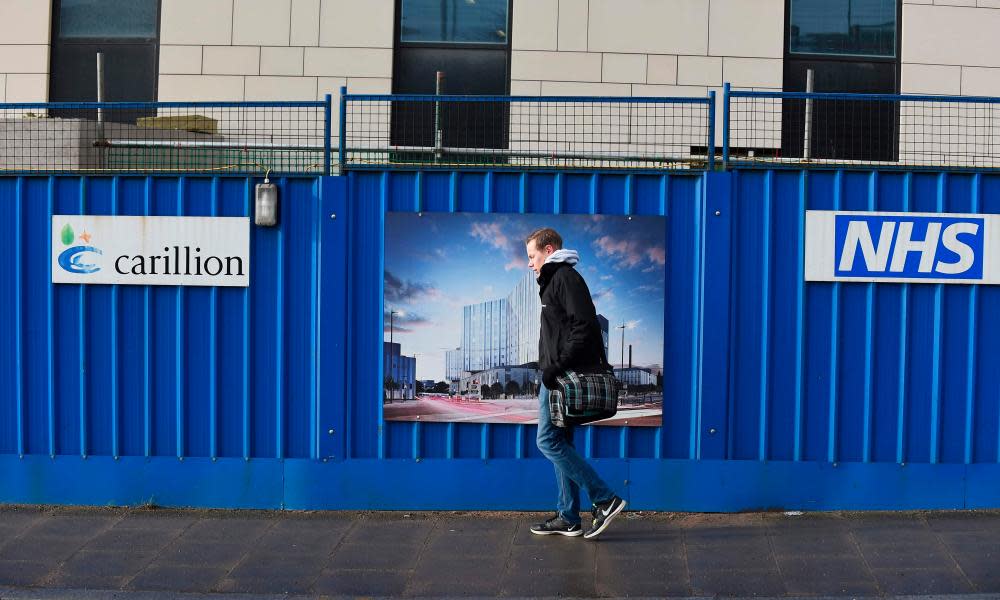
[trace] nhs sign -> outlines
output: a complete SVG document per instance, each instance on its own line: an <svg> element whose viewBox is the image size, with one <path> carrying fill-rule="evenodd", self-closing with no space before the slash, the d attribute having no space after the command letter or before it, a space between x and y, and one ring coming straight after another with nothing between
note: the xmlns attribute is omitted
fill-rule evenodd
<svg viewBox="0 0 1000 600"><path fill-rule="evenodd" d="M805 280L810 281L836 281L1000 284L1000 215L962 214L806 211L806 229Z"/></svg>

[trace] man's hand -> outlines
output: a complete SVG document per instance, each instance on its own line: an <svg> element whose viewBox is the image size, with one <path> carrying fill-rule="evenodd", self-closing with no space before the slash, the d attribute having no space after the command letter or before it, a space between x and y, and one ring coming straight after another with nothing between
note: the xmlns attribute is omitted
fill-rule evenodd
<svg viewBox="0 0 1000 600"><path fill-rule="evenodd" d="M547 389L552 390L557 389L558 385L559 385L556 378L564 373L563 369L557 365L547 366L543 371L542 376L543 383Z"/></svg>

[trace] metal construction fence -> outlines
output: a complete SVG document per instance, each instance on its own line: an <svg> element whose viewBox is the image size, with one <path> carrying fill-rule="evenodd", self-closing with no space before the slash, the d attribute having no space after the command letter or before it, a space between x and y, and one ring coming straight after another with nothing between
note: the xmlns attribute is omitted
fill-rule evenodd
<svg viewBox="0 0 1000 600"><path fill-rule="evenodd" d="M724 92L723 162L728 166L773 168L777 166L884 169L901 168L1000 169L1000 98L985 97L913 95L803 93L729 90L728 85Z"/></svg>
<svg viewBox="0 0 1000 600"><path fill-rule="evenodd" d="M236 174L260 173L331 174L331 103L329 95L325 101L272 102L47 103L0 104L0 172L17 173L44 172L105 173L181 173Z"/></svg>
<svg viewBox="0 0 1000 600"><path fill-rule="evenodd" d="M727 83L718 104L713 91L702 97L660 97L354 95L341 88L338 106L330 95L319 101L287 102L32 103L0 104L0 173L173 174L193 173L231 175L263 173L322 175L354 169L453 169L687 171L761 167L991 170L1000 168L1000 98L982 97L812 93L732 90Z"/></svg>
<svg viewBox="0 0 1000 600"><path fill-rule="evenodd" d="M713 169L715 112L714 91L706 97L449 96L437 95L342 95L342 163L346 168L383 167L387 166L524 168L681 169Z"/></svg>

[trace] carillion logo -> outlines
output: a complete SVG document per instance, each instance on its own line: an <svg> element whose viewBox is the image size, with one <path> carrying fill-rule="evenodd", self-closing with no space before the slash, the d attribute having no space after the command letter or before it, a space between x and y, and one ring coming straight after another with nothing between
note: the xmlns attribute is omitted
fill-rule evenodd
<svg viewBox="0 0 1000 600"><path fill-rule="evenodd" d="M58 263L65 271L76 274L88 274L100 271L101 267L92 262L92 255L103 255L102 250L94 246L90 245L91 235L85 231L77 237L71 225L67 224L61 230L60 237L63 245L68 246L58 257Z"/></svg>

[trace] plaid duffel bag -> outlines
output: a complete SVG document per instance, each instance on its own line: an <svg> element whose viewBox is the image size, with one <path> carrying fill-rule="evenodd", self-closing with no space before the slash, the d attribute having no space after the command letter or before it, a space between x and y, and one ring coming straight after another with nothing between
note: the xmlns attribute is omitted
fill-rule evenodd
<svg viewBox="0 0 1000 600"><path fill-rule="evenodd" d="M611 372L580 373L570 370L557 377L558 388L550 391L549 401L550 405L550 418L555 426L578 425L613 417L617 412L619 395L619 383Z"/></svg>

